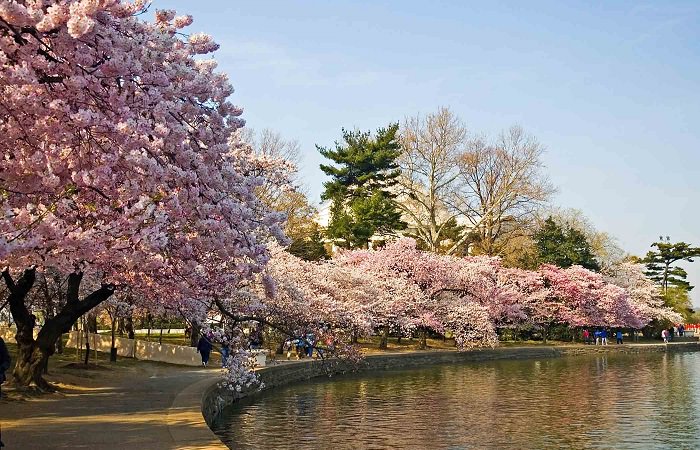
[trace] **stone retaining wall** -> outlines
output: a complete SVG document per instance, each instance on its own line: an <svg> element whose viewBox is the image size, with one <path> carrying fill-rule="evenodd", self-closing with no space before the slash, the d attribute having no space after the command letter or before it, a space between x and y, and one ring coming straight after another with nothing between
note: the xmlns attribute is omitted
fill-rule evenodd
<svg viewBox="0 0 700 450"><path fill-rule="evenodd" d="M539 359L592 354L659 352L684 351L700 351L700 345L697 341L666 344L635 344L629 345L587 346L579 345L548 347L504 347L463 352L453 351L431 351L372 355L365 357L359 366L350 367L336 362L306 361L285 362L259 370L258 374L266 390L279 386L320 376L326 376L344 373L352 370L361 371L416 368L439 364L451 364L467 362L522 359ZM202 397L202 413L206 422L210 427L224 408L244 397L260 392L257 388L236 392L218 386L218 382L214 382L205 391Z"/></svg>
<svg viewBox="0 0 700 450"><path fill-rule="evenodd" d="M115 343L118 355L143 360L156 361L191 366L201 366L201 359L195 347L182 346L170 344L161 344L154 342L115 337ZM90 344L92 349L96 349L101 352L109 352L111 348L111 335L105 335L89 333ZM65 347L70 348L82 347L84 344L84 333L77 331L71 331Z"/></svg>

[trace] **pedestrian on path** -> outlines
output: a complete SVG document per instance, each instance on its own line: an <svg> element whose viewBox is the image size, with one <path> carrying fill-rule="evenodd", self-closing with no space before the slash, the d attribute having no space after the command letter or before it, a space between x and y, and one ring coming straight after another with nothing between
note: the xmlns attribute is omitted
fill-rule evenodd
<svg viewBox="0 0 700 450"><path fill-rule="evenodd" d="M10 368L11 364L11 359L8 350L4 341L2 337L0 337L0 398L2 398L2 393L1 386L6 380L5 372Z"/></svg>
<svg viewBox="0 0 700 450"><path fill-rule="evenodd" d="M608 333L606 329L602 329L600 333L601 339L601 345L607 345L607 341Z"/></svg>
<svg viewBox="0 0 700 450"><path fill-rule="evenodd" d="M211 342L204 336L203 336L198 340L197 351L201 354L202 364L205 368L209 360L210 354L213 346Z"/></svg>
<svg viewBox="0 0 700 450"><path fill-rule="evenodd" d="M230 349L229 345L226 343L222 345L220 349L221 357L222 368L225 368L230 353Z"/></svg>
<svg viewBox="0 0 700 450"><path fill-rule="evenodd" d="M621 330L618 330L616 334L617 345L618 344L623 344L623 335Z"/></svg>
<svg viewBox="0 0 700 450"><path fill-rule="evenodd" d="M599 345L601 337L601 331L598 329L597 328L594 332L595 341L595 345Z"/></svg>
<svg viewBox="0 0 700 450"><path fill-rule="evenodd" d="M668 343L668 331L665 329L663 329L661 333L662 338L664 342L664 343Z"/></svg>
<svg viewBox="0 0 700 450"><path fill-rule="evenodd" d="M584 329L583 332L583 339L585 344L590 344L590 333L588 329Z"/></svg>

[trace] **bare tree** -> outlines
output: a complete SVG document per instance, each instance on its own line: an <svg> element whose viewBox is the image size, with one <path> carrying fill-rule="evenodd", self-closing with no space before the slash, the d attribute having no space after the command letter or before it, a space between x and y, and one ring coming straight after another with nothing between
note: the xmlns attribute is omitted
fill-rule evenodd
<svg viewBox="0 0 700 450"><path fill-rule="evenodd" d="M472 232L479 238L475 244L480 253L495 255L507 244L510 238L521 235L522 228L536 217L535 213L551 196L554 190L543 171L543 164L541 159L544 149L534 137L526 134L520 127L514 126L501 134L494 144L490 144L482 138L471 139L466 150L458 158L459 175L455 184L456 189L448 200L449 206L470 221ZM448 254L453 252L470 236L466 234L449 249Z"/></svg>
<svg viewBox="0 0 700 450"><path fill-rule="evenodd" d="M440 244L445 238L446 227L459 215L459 211L451 210L445 201L455 189L455 184L460 174L457 163L459 155L463 152L467 143L467 131L463 122L447 108L442 107L437 112L423 117L419 115L405 119L400 132L400 137L403 153L399 161L402 174L399 180L399 193L398 202L403 214L409 225L410 234L423 243L425 247L431 251L438 251Z"/></svg>
<svg viewBox="0 0 700 450"><path fill-rule="evenodd" d="M320 242L320 231L314 220L317 210L308 199L306 188L298 174L298 168L301 162L301 156L300 147L297 141L285 139L277 132L268 129L264 129L258 133L251 129L245 129L240 130L240 139L251 146L255 154L273 163L278 171L267 166L260 172L267 174L279 172L280 177L273 177L257 189L258 197L271 209L285 214L287 218L284 229L285 233L291 240L294 249L305 243L309 247L318 251L318 246L323 246ZM308 257L308 255L300 255L296 256ZM310 243L306 241L315 241Z"/></svg>
<svg viewBox="0 0 700 450"><path fill-rule="evenodd" d="M253 129L249 128L241 128L241 139L252 146L257 154L269 156L283 159L292 163L297 167L301 160L301 156L299 143L295 140L287 140L278 132L268 129L257 132Z"/></svg>
<svg viewBox="0 0 700 450"><path fill-rule="evenodd" d="M248 128L241 128L238 138L243 142L251 146L255 154L263 160L275 162L274 166L267 165L260 168L260 173L284 174L284 179L274 176L257 189L257 194L265 204L273 209L278 210L277 206L281 203L287 204L286 195L291 191L305 192L298 174L298 168L301 162L301 155L299 143L295 140L287 140L279 133L266 128L259 132Z"/></svg>

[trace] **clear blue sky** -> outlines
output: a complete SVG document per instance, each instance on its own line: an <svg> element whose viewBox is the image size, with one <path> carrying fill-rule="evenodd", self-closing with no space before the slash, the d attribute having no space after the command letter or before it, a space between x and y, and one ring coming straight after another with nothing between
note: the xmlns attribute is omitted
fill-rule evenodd
<svg viewBox="0 0 700 450"><path fill-rule="evenodd" d="M642 256L659 234L700 245L700 2L528 1L497 2L435 1L286 1L154 0L155 8L172 8L196 18L190 30L210 32L222 46L215 56L237 90L232 99L244 109L248 125L256 129L269 128L300 142L305 157L302 171L313 198L318 201L323 179L314 144L330 145L339 137L341 128L375 129L411 114L433 112L440 106L450 106L474 132L492 134L515 123L536 135L548 149L545 160L550 176L559 189L555 204L582 210L599 229L615 235L625 250ZM693 285L700 285L700 261L688 267ZM693 293L695 305L700 305L700 286Z"/></svg>

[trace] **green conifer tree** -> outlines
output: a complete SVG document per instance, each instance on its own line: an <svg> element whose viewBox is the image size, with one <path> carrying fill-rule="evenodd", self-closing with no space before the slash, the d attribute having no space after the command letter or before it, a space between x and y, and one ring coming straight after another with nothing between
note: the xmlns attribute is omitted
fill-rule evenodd
<svg viewBox="0 0 700 450"><path fill-rule="evenodd" d="M371 237L377 234L391 234L406 227L395 202L395 196L391 189L400 173L396 160L401 152L397 138L398 124L393 124L388 127L379 129L374 137L368 132L342 130L344 144L336 143L333 149L316 146L321 154L335 165L321 164L320 169L332 179L324 183L322 199L331 201L329 224L325 234L339 245L348 248L366 247Z"/></svg>
<svg viewBox="0 0 700 450"><path fill-rule="evenodd" d="M687 273L682 267L672 265L677 262L682 261L693 262L693 258L700 256L700 248L694 247L684 242L671 243L668 235L664 240L661 236L659 242L655 242L650 246L656 248L656 251L649 251L643 260L647 268L646 274L660 285L665 295L671 287L680 289L688 292L694 288L686 281Z"/></svg>
<svg viewBox="0 0 700 450"><path fill-rule="evenodd" d="M534 238L538 254L538 262L556 265L560 267L569 267L573 265L579 265L590 270L599 271L601 267L595 258L590 245L585 236L581 231L571 227L562 227L557 224L552 217L549 217L535 234Z"/></svg>

